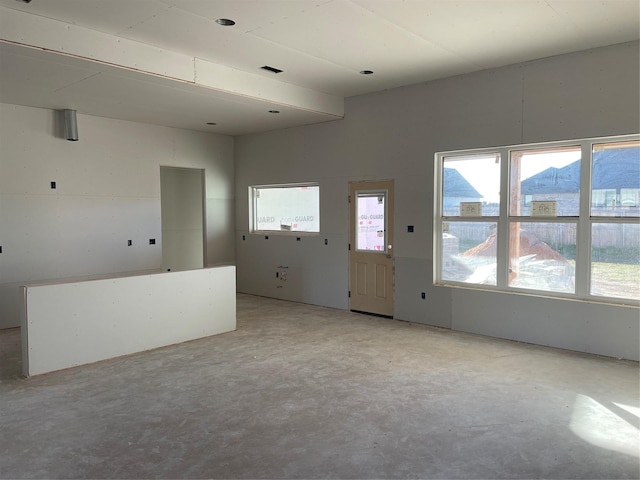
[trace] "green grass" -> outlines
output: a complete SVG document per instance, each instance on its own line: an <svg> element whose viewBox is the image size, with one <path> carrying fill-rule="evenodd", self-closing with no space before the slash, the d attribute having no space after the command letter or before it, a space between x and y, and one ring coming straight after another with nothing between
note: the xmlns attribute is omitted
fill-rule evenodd
<svg viewBox="0 0 640 480"><path fill-rule="evenodd" d="M605 262L592 262L592 269L591 280L593 293L600 295L623 298L640 299L640 264L611 263Z"/></svg>

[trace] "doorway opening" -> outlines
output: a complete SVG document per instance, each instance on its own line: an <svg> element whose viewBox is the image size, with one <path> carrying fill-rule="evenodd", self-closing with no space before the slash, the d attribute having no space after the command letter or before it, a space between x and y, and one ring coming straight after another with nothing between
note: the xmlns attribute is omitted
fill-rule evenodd
<svg viewBox="0 0 640 480"><path fill-rule="evenodd" d="M205 225L205 201L204 170L200 169L160 166L161 197L162 251L162 271L178 271L204 268L204 264L206 256Z"/></svg>

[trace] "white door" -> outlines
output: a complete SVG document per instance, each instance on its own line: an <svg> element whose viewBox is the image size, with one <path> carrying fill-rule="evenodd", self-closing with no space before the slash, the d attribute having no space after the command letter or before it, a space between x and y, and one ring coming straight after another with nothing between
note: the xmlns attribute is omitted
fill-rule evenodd
<svg viewBox="0 0 640 480"><path fill-rule="evenodd" d="M350 203L349 286L350 310L370 313L392 317L394 308L393 299L394 277L393 244L393 180L372 182L351 182L349 199Z"/></svg>

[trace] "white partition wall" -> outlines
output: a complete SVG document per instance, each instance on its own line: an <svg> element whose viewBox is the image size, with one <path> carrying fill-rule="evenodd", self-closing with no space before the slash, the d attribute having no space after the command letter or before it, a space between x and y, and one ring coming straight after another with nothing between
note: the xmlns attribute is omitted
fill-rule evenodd
<svg viewBox="0 0 640 480"><path fill-rule="evenodd" d="M22 311L23 373L27 377L48 372L235 330L236 324L235 267L225 266L216 268L65 283L33 285L23 287L24 302Z"/></svg>

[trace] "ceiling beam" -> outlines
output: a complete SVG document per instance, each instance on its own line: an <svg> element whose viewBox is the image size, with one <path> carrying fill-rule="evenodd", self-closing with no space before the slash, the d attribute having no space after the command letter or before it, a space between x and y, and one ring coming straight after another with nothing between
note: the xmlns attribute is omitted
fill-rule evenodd
<svg viewBox="0 0 640 480"><path fill-rule="evenodd" d="M183 54L135 41L52 19L0 6L0 40L57 54L69 56L89 62L94 62L193 85L228 95L270 102L277 106L285 106L296 109L328 115L337 118L344 117L344 99L336 96L283 82Z"/></svg>

